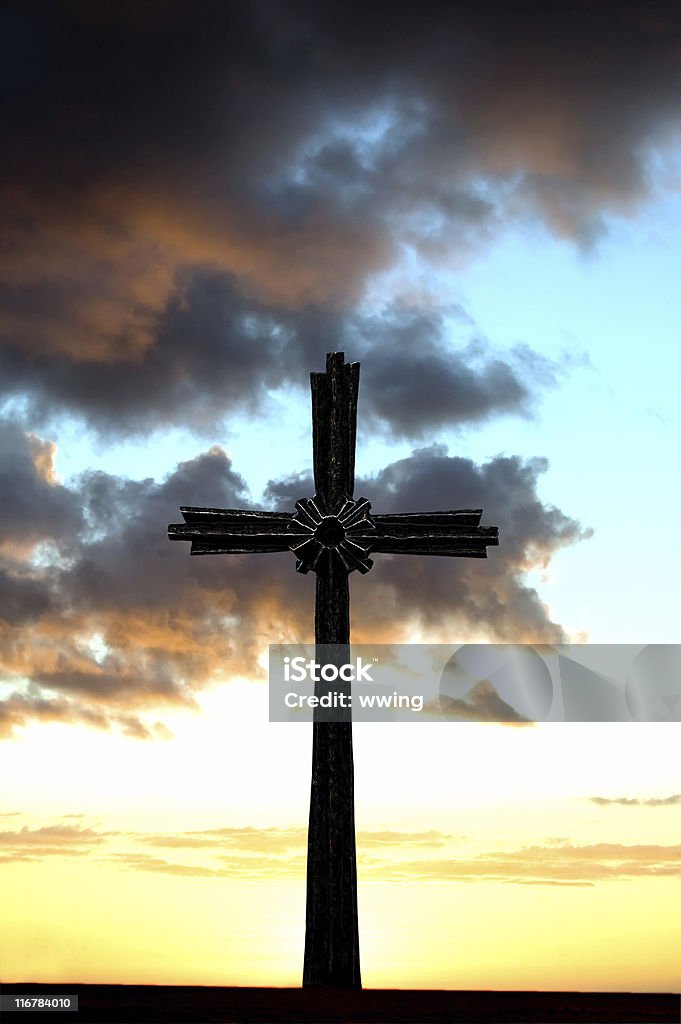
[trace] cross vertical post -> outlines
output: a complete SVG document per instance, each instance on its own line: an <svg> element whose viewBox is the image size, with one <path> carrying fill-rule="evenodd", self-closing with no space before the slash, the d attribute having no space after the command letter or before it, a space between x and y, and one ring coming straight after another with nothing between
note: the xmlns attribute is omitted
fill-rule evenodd
<svg viewBox="0 0 681 1024"><path fill-rule="evenodd" d="M359 948L354 803L354 771L351 721L325 722L323 711L316 709L313 725L312 773L308 836L306 926L303 986L332 985L361 988ZM345 364L342 352L328 354L326 373L311 373L315 501L328 516L341 508L354 492L354 466L359 364ZM348 571L339 559L328 558L325 569L316 573L315 641L317 662L349 661L350 624ZM325 645L337 645L332 653L325 650Z"/></svg>
<svg viewBox="0 0 681 1024"><path fill-rule="evenodd" d="M340 665L349 660L350 627L348 574L356 570L366 575L374 564L369 553L486 558L488 546L498 544L498 527L480 527L481 508L411 513L371 514L371 504L365 497L353 498L359 363L345 363L343 352L328 353L325 373L311 373L315 496L297 500L295 513L181 506L184 523L168 525L169 540L191 542L191 555L294 552L297 572L316 574L315 638L317 663ZM314 712L311 796L308 837L306 930L303 985L361 988L359 952L354 807L354 775L350 702L338 717L317 706ZM321 680L315 684L315 694L322 696L327 688ZM338 680L333 689L343 690Z"/></svg>

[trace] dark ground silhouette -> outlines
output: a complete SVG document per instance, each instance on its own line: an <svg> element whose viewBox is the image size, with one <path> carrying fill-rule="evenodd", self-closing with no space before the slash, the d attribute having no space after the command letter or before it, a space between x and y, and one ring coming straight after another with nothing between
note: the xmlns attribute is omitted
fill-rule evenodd
<svg viewBox="0 0 681 1024"><path fill-rule="evenodd" d="M79 1012L31 1012L30 1022L65 1020L69 1024L88 1022L141 1022L166 1022L170 1024L234 1024L278 1024L310 1022L324 1024L389 1022L393 1024L483 1024L577 1022L584 1024L680 1023L681 997L675 994L619 993L454 991L403 990L354 990L325 988L288 989L173 986L100 985L14 983L1 986L2 995L78 994Z"/></svg>

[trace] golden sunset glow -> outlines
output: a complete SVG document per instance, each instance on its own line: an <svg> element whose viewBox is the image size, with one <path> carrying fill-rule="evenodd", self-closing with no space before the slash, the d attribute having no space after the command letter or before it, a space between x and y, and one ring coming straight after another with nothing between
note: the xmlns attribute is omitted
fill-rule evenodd
<svg viewBox="0 0 681 1024"><path fill-rule="evenodd" d="M673 990L678 976L680 848L677 828L681 794L652 805L647 798L657 776L676 772L674 732L666 725L637 725L636 760L622 725L547 724L524 729L464 723L457 725L356 726L357 828L360 928L364 984L370 987L636 990ZM306 828L311 735L307 726L266 724L267 687L242 681L220 687L202 701L202 713L170 716L174 738L151 745L61 725L34 727L43 747L39 764L33 756L35 737L12 741L0 751L0 771L11 761L20 775L26 814L5 814L0 835L6 896L2 910L11 940L2 947L4 980L256 985L295 986L300 980L304 931ZM58 800L69 810L54 816ZM610 763L601 762L606 740Z"/></svg>

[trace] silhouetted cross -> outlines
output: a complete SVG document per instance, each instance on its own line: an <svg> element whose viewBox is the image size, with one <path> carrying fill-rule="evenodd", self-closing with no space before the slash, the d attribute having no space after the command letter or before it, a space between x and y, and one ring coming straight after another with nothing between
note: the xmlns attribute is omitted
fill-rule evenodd
<svg viewBox="0 0 681 1024"><path fill-rule="evenodd" d="M180 507L186 524L168 526L169 539L191 541L191 554L294 551L297 571L316 573L315 644L350 645L348 574L356 569L366 574L373 564L370 553L486 557L486 546L498 544L498 527L479 527L482 509L424 513L374 515L366 498L353 499L359 363L345 363L343 352L327 354L326 373L311 373L314 476L315 496L297 501L295 513ZM328 722L315 712L308 842L306 932L303 985L333 985L361 988L358 928L354 807L354 782L351 720ZM343 661L349 660L349 649L334 652Z"/></svg>

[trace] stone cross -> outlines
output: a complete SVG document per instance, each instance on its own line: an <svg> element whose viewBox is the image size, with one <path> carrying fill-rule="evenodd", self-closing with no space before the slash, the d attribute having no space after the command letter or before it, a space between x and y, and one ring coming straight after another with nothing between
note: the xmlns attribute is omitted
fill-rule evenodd
<svg viewBox="0 0 681 1024"><path fill-rule="evenodd" d="M296 512L282 512L180 507L185 523L168 527L169 539L191 541L191 554L238 553L293 551L298 572L314 572L316 578L315 641L318 646L335 644L334 657L349 661L350 624L348 575L356 570L365 575L371 568L374 553L486 557L486 546L498 544L498 527L479 527L482 510L441 511L424 513L372 514L368 499L353 496L359 362L345 364L343 352L328 353L325 373L311 373L314 496L296 501ZM357 904L352 727L349 711L346 721L326 721L316 710L313 726L312 778L308 837L306 926L303 986L331 985L361 989Z"/></svg>

